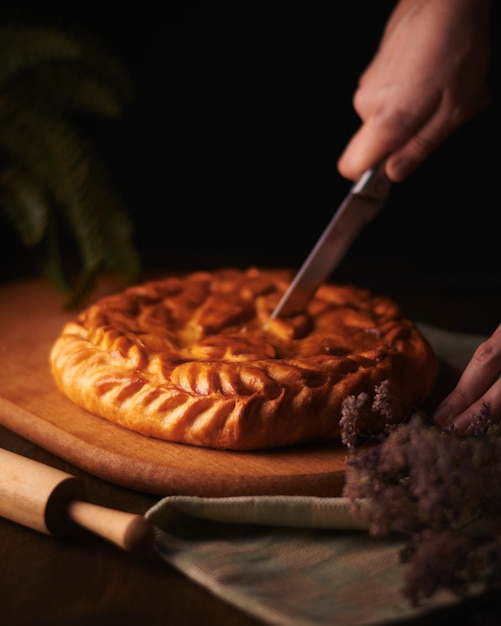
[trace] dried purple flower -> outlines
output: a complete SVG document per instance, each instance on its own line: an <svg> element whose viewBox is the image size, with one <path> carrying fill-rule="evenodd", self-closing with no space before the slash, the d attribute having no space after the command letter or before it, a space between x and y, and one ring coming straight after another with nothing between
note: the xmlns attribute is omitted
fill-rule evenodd
<svg viewBox="0 0 501 626"><path fill-rule="evenodd" d="M339 422L342 442L346 447L351 448L355 445L359 434L358 429L358 424L361 413L368 401L368 394L364 393L360 393L358 396L350 395L344 398L341 409L341 417Z"/></svg>
<svg viewBox="0 0 501 626"><path fill-rule="evenodd" d="M480 410L475 416L472 423L473 429L473 434L476 436L481 436L488 433L490 428L497 426L499 422L499 417L496 421L491 414L491 408L489 403L483 402L481 406Z"/></svg>
<svg viewBox="0 0 501 626"><path fill-rule="evenodd" d="M386 417L389 422L392 418L392 405L390 399L390 380L383 380L380 384L375 386L375 393L372 407L374 412L377 412Z"/></svg>
<svg viewBox="0 0 501 626"><path fill-rule="evenodd" d="M368 523L371 534L383 536L393 532L401 533L407 540L401 556L407 567L403 594L415 603L434 594L438 589L448 589L459 595L465 595L478 583L494 588L501 588L501 424L492 418L489 405L484 404L475 420L473 436L460 436L452 430L441 429L419 412L412 413L408 421L388 428L378 443L358 448L352 443L347 455L347 472L343 495L351 501L353 513ZM353 397L346 403L344 419L350 430L348 440L354 442L357 420L353 418L366 408L367 398L365 394L359 401ZM388 416L389 386L386 381L376 388L372 408Z"/></svg>

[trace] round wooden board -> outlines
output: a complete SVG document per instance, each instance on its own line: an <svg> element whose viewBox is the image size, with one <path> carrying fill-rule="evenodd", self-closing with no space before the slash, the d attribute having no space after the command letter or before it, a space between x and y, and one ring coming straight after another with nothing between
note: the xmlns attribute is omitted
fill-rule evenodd
<svg viewBox="0 0 501 626"><path fill-rule="evenodd" d="M181 494L211 497L238 495L299 495L336 496L341 494L344 483L346 449L339 443L295 447L254 452L239 452L209 449L167 442L143 436L95 416L77 407L57 390L50 373L48 357L51 346L66 321L75 315L63 308L63 297L45 280L29 280L0 286L0 330L2 337L0 360L3 375L0 379L0 424L94 475L119 485L160 496Z"/></svg>

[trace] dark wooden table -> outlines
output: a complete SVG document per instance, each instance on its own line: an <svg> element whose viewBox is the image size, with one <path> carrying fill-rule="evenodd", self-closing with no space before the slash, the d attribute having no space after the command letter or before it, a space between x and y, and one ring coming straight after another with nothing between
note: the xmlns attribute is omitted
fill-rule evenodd
<svg viewBox="0 0 501 626"><path fill-rule="evenodd" d="M162 625L168 624L185 625L251 626L261 623L215 597L165 563L150 557L127 553L83 530L69 537L57 538L37 532L5 519L0 519L0 625L5 626L94 626L115 624ZM490 334L501 320L501 292L499 285L457 284L453 279L447 286L436 276L433 281L401 282L385 285L384 290L399 299L408 314L415 319L458 331ZM84 482L91 502L136 513L143 513L157 501L156 497L122 488L85 473L0 426L0 446L79 476ZM458 608L427 618L421 623L446 625L460 622L474 626L495 626L501 623L501 605L496 596L486 596L463 604Z"/></svg>

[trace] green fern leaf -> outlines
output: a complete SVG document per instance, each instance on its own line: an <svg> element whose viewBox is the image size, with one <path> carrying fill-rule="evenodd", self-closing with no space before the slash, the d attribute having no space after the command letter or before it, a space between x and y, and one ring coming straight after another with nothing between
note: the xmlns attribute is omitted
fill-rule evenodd
<svg viewBox="0 0 501 626"><path fill-rule="evenodd" d="M96 156L94 166L91 170L89 187L92 193L92 202L99 210L101 217L101 227L106 244L104 260L106 269L120 274L126 283L134 282L138 277L140 269L140 260L133 243L133 232L132 225L128 216L119 200L118 194L107 175L104 165L100 164Z"/></svg>
<svg viewBox="0 0 501 626"><path fill-rule="evenodd" d="M105 268L120 272L126 281L134 280L138 275L139 259L132 241L132 226L105 174L105 169L71 122L70 113L90 113L105 118L117 118L132 100L132 84L128 75L116 60L92 40L59 31L50 27L3 24L0 28L0 212L11 222L25 246L44 243L47 249L43 270L59 288L70 295L68 305L80 302L92 289L99 272Z"/></svg>
<svg viewBox="0 0 501 626"><path fill-rule="evenodd" d="M65 263L63 259L58 231L56 224L55 215L50 215L46 236L46 252L41 265L42 271L47 277L61 292L66 294L71 299L72 289L65 272Z"/></svg>
<svg viewBox="0 0 501 626"><path fill-rule="evenodd" d="M93 115L110 119L116 119L122 114L127 103L112 85L103 82L98 78L89 74L78 63L70 66L49 65L23 72L16 80L12 80L9 85L9 93L17 98L32 106L53 109L58 109L66 113L73 112L89 113Z"/></svg>
<svg viewBox="0 0 501 626"><path fill-rule="evenodd" d="M79 308L91 294L95 286L97 278L103 267L102 263L97 257L94 264L88 263L83 268L77 262L78 271L72 265L72 259L67 250L63 248L68 242L61 233L54 215L53 215L47 231L46 246L46 254L41 265L42 271L47 277L61 292L66 294L65 308L72 309Z"/></svg>
<svg viewBox="0 0 501 626"><path fill-rule="evenodd" d="M81 71L82 75L94 81L114 94L117 101L121 103L123 107L131 105L134 100L135 95L133 82L131 76L117 60L114 56L110 54L94 41L88 40L84 42L84 57L76 63L71 64L73 69L77 72Z"/></svg>
<svg viewBox="0 0 501 626"><path fill-rule="evenodd" d="M73 61L82 57L84 53L80 43L67 35L53 29L30 26L6 24L0 27L0 86L5 86L9 79L30 67L42 64L51 61Z"/></svg>
<svg viewBox="0 0 501 626"><path fill-rule="evenodd" d="M49 211L49 206L39 188L35 187L32 180L17 168L10 168L0 172L0 209L11 223L24 245L28 247L32 247L41 242L46 230Z"/></svg>
<svg viewBox="0 0 501 626"><path fill-rule="evenodd" d="M130 76L116 59L94 41L88 38L77 38L67 33L62 34L51 27L11 25L0 26L0 86L8 87L9 92L24 93L29 99L42 97L55 103L62 102L65 107L92 111L98 114L112 117L133 101L133 85Z"/></svg>
<svg viewBox="0 0 501 626"><path fill-rule="evenodd" d="M99 232L99 226L87 201L88 170L92 157L83 142L64 119L56 118L38 110L28 108L19 103L9 107L10 102L0 109L0 145L13 161L19 163L53 202L64 216L79 243L84 267L96 265L96 254L100 259L102 255L102 238Z"/></svg>
<svg viewBox="0 0 501 626"><path fill-rule="evenodd" d="M53 204L60 217L58 238L63 238L68 230L72 238L76 241L80 258L77 284L72 286L64 274L74 273L74 267L67 268L68 262L56 269L53 261L57 256L52 256L52 262L45 267L45 271L50 274L58 285L68 284L73 292L73 298L80 298L83 292L91 289L92 285L91 279L104 267L105 245L102 221L97 214L96 207L89 203L88 172L92 158L90 153L76 134L68 125L65 120L55 119L37 110L30 110L18 105L11 112L11 124L0 124L0 142L4 153L8 153L12 160L21 164L45 194L45 198Z"/></svg>

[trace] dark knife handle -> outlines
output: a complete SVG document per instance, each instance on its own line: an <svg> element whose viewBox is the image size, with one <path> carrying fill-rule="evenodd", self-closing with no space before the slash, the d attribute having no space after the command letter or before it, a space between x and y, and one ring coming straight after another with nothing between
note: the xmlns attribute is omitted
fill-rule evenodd
<svg viewBox="0 0 501 626"><path fill-rule="evenodd" d="M373 167L365 171L358 181L352 187L351 193L362 196L378 200L382 200L386 199L391 189L392 184L385 172L385 167L386 161L384 160Z"/></svg>

